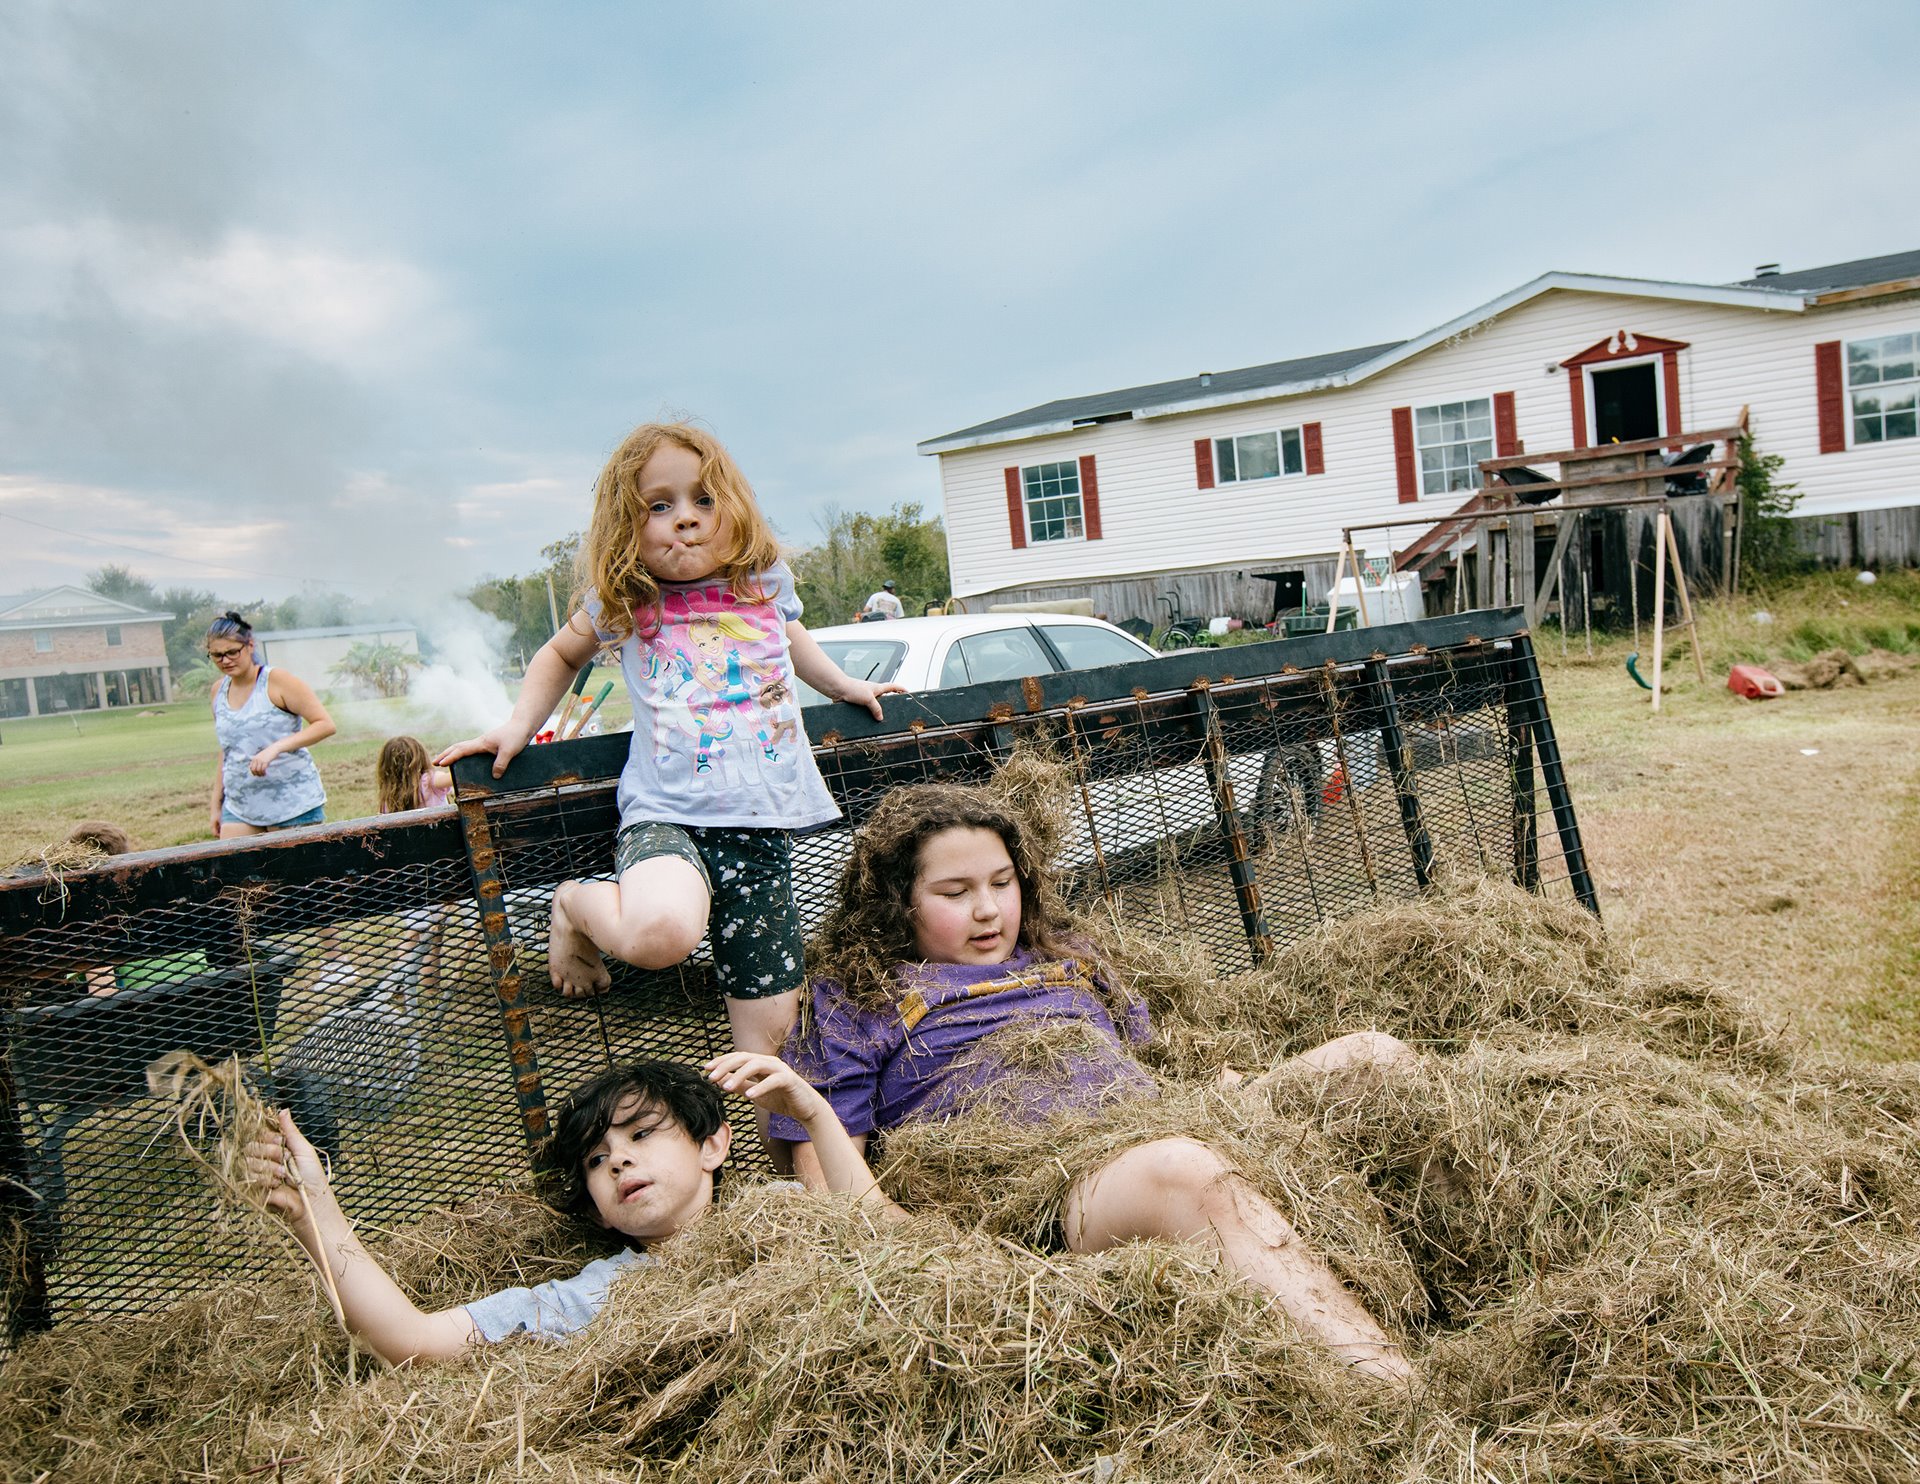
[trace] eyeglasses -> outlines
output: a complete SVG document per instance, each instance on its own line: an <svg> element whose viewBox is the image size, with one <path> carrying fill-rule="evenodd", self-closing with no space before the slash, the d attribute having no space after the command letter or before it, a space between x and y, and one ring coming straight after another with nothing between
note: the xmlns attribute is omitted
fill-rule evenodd
<svg viewBox="0 0 1920 1484"><path fill-rule="evenodd" d="M217 664L238 657L246 652L246 646L217 650L210 649L206 651L208 658Z"/></svg>

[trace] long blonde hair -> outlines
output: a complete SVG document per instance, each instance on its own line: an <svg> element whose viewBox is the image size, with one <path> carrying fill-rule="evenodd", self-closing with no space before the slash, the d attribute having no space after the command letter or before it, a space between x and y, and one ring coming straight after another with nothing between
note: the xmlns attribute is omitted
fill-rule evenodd
<svg viewBox="0 0 1920 1484"><path fill-rule="evenodd" d="M741 602L765 602L771 598L754 580L781 558L779 542L758 506L750 485L726 449L712 434L687 422L644 424L632 431L610 457L596 482L592 515L576 562L579 589L593 593L601 605L600 626L622 641L633 632L635 611L658 613L659 586L641 561L639 535L648 515L639 490L640 473L649 458L665 443L672 442L694 453L700 460L700 482L726 520L732 538L717 571Z"/></svg>
<svg viewBox="0 0 1920 1484"><path fill-rule="evenodd" d="M424 744L412 735L401 735L389 739L382 748L375 763L379 813L402 812L422 807L420 778L428 768L430 760Z"/></svg>

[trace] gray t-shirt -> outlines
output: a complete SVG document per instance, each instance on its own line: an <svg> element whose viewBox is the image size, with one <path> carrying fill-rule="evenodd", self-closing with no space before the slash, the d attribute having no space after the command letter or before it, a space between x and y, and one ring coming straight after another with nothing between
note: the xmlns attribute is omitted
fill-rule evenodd
<svg viewBox="0 0 1920 1484"><path fill-rule="evenodd" d="M835 820L840 814L819 773L802 726L786 630L803 612L789 568L778 562L754 579L765 600L743 601L718 577L685 584L662 583L659 611L635 614L635 632L620 645L620 662L635 716L630 753L618 787L621 827L644 822L727 828L801 829ZM601 626L601 605L590 597L585 609L604 642L613 636Z"/></svg>
<svg viewBox="0 0 1920 1484"><path fill-rule="evenodd" d="M557 1340L574 1334L600 1313L612 1283L626 1271L657 1260L643 1253L625 1249L609 1257L594 1260L572 1277L550 1280L534 1287L509 1287L465 1305L482 1339L495 1344L517 1334L526 1333Z"/></svg>

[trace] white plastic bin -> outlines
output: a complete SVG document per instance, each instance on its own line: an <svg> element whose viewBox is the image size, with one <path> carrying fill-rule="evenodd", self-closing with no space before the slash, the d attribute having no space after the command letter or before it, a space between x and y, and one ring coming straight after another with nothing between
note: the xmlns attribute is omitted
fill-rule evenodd
<svg viewBox="0 0 1920 1484"><path fill-rule="evenodd" d="M1333 601L1340 610L1359 609L1359 597L1364 596L1365 623L1369 626L1417 621L1425 617L1421 583L1417 574L1409 572L1388 573L1379 585L1368 579L1363 589L1358 589L1353 577L1342 578L1333 588Z"/></svg>

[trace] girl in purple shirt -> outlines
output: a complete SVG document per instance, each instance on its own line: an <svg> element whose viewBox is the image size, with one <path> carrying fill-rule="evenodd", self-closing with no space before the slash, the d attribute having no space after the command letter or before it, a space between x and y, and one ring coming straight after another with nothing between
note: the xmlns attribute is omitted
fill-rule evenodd
<svg viewBox="0 0 1920 1484"><path fill-rule="evenodd" d="M883 800L858 835L843 874L839 902L820 927L806 1024L787 1057L823 1093L863 1154L870 1136L909 1122L944 1118L963 1105L986 1098L1004 1116L1023 1121L1155 1093L1153 1081L1130 1052L1148 1038L1147 1016L1072 927L1045 862L1018 814L983 789L928 783L897 790ZM1143 1237L1190 1241L1214 1248L1229 1268L1273 1295L1299 1328L1367 1375L1404 1382L1412 1372L1401 1351L1278 1210L1205 1143L1161 1137L1132 1146L1072 1184L1059 1221L1067 1247L1082 1254ZM1389 1035L1362 1033L1326 1044L1295 1061L1327 1073L1397 1062L1413 1054ZM1043 1078L1017 1072L1014 1028L1030 1046L1034 1028L1058 1028L1055 1071ZM804 1142L805 1131L775 1119L774 1135ZM815 1184L811 1152L801 1147L796 1169Z"/></svg>

